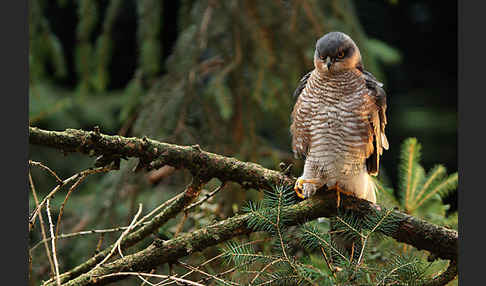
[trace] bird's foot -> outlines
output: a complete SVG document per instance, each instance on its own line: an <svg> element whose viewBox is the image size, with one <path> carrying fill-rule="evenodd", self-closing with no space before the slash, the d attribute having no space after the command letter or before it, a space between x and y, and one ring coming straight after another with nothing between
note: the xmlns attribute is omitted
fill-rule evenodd
<svg viewBox="0 0 486 286"><path fill-rule="evenodd" d="M314 194L317 189L317 185L320 183L320 179L303 179L302 177L297 179L295 184L294 187L294 191L296 192L297 196L303 199L305 199L309 197Z"/></svg>
<svg viewBox="0 0 486 286"><path fill-rule="evenodd" d="M354 196L354 194L350 192L348 192L343 189L336 183L334 186L328 188L328 190L336 190L337 198L337 208L341 207L340 206L340 194L342 193L350 196Z"/></svg>

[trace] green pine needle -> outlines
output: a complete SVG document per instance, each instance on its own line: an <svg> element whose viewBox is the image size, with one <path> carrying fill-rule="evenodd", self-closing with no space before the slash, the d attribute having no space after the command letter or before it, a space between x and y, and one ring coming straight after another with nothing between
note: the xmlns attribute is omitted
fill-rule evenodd
<svg viewBox="0 0 486 286"><path fill-rule="evenodd" d="M412 195L413 190L412 189L418 174L416 170L417 166L418 166L421 154L420 153L421 146L418 142L416 138L408 138L403 142L401 149L399 169L399 187L401 200L406 209L408 209L408 206L413 194Z"/></svg>

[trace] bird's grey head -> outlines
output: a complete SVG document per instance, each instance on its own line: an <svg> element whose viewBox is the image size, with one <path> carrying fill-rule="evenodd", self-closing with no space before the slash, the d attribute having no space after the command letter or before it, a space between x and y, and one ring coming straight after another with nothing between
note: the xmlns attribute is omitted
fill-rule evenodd
<svg viewBox="0 0 486 286"><path fill-rule="evenodd" d="M347 35L341 32L330 32L319 39L316 44L316 48L314 58L314 66L320 71L326 73L336 73L352 69L362 69L362 64L360 51L353 40Z"/></svg>

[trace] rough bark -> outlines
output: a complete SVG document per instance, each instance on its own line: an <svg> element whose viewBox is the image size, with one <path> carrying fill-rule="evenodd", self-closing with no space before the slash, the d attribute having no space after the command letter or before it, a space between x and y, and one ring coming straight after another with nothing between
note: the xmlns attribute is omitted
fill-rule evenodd
<svg viewBox="0 0 486 286"><path fill-rule="evenodd" d="M191 185L183 193L178 195L172 203L171 203L157 215L152 218L148 224L143 226L129 234L121 241L120 246L123 250L139 242L154 232L163 225L170 219L174 217L184 209L196 196L191 191ZM98 253L83 263L59 276L62 283L66 282L73 278L78 276L83 273L87 272L104 259L110 252L114 245L112 244L104 250Z"/></svg>
<svg viewBox="0 0 486 286"><path fill-rule="evenodd" d="M170 240L161 242L155 242L142 251L121 258L80 276L67 282L66 285L102 285L123 278L121 275L104 279L99 277L112 273L127 271L148 271L157 265L170 262L195 252L228 240L234 237L254 231L247 226L247 220L251 214L243 214L225 220L190 233L185 234ZM435 253L439 258L456 260L457 254L457 232L440 227L397 211L392 212L398 222L396 231L389 235L398 241L410 244L419 249L423 249ZM291 226L321 217L328 217L336 215L336 192L322 192L312 198L291 206L283 208ZM356 212L363 215L377 211L374 205L364 200L341 195L341 202L343 209L352 209Z"/></svg>
<svg viewBox="0 0 486 286"><path fill-rule="evenodd" d="M93 156L103 155L107 160L131 157L140 158L140 168L144 167L149 170L167 165L179 168L186 168L194 174L198 174L202 179L217 178L223 181L231 181L239 183L245 188L266 189L270 190L276 184L293 184L294 180L277 171L267 169L257 164L249 162L243 162L236 159L204 151L198 145L190 146L182 146L160 142L146 138L141 138L105 135L95 131L87 131L71 129L62 132L56 131L49 131L29 126L29 143L59 149L67 153L72 152L79 152Z"/></svg>
<svg viewBox="0 0 486 286"><path fill-rule="evenodd" d="M442 273L438 276L434 278L431 282L424 286L439 286L446 285L457 277L457 261L453 260L451 260L447 269Z"/></svg>
<svg viewBox="0 0 486 286"><path fill-rule="evenodd" d="M80 152L92 155L101 155L115 157L139 157L143 166L153 166L160 167L165 164L180 168L186 168L206 180L215 177L223 181L233 181L248 187L259 189L270 189L275 185L293 185L294 180L280 172L267 169L257 164L241 162L235 159L203 151L198 147L192 146L187 147L163 143L153 140L104 135L94 131L68 130L63 132L47 131L30 127L29 143L47 146L70 152ZM143 250L116 260L92 271L83 270L84 274L76 273L66 285L106 284L111 281L123 278L122 276L114 276L107 278L100 278L101 276L122 271L147 271L158 265L175 260L205 248L228 240L239 235L252 232L246 223L250 214L242 214L164 242L156 242ZM392 211L397 223L394 233L387 234L396 240L433 253L439 258L456 261L458 252L458 232L438 226L397 211ZM320 217L331 217L337 215L336 200L336 193L322 191L312 198L285 208L290 224L294 225ZM346 209L355 211L359 215L365 216L371 212L380 212L373 203L350 196L341 195L341 206Z"/></svg>

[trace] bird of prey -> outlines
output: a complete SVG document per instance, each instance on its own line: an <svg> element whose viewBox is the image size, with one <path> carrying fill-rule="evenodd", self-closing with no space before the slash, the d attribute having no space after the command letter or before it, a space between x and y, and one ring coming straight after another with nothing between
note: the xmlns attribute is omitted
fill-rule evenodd
<svg viewBox="0 0 486 286"><path fill-rule="evenodd" d="M298 97L291 116L292 149L296 158L306 158L303 173L297 180L294 188L298 196L305 199L311 196L321 187L326 185L328 189L335 189L338 193L338 207L339 205L339 192L346 193L376 203L376 187L370 175L377 176L380 156L389 146L385 133L386 117L386 96L381 83L369 72L364 69L360 51L354 41L347 35L341 32L330 32L317 40L314 57L314 69L303 77L294 93L294 97Z"/></svg>

